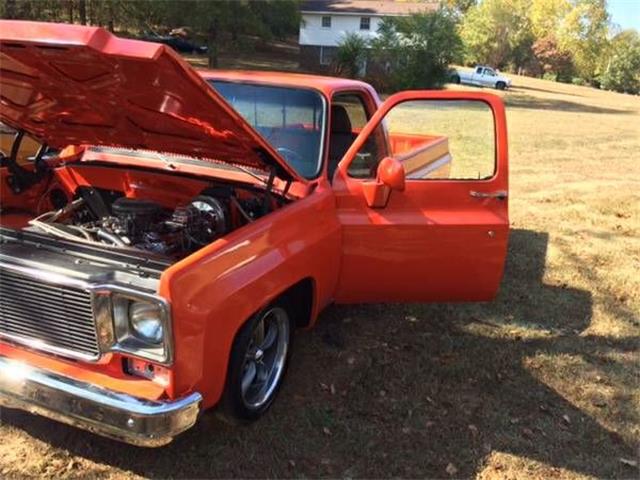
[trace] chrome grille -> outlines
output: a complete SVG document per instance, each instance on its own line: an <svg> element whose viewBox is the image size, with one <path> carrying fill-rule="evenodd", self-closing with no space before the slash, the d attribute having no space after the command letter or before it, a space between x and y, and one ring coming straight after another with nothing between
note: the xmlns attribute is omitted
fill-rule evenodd
<svg viewBox="0 0 640 480"><path fill-rule="evenodd" d="M48 283L36 278L2 268L0 272L0 335L15 341L46 350L68 352L73 356L96 358L99 353L90 292L76 288Z"/></svg>

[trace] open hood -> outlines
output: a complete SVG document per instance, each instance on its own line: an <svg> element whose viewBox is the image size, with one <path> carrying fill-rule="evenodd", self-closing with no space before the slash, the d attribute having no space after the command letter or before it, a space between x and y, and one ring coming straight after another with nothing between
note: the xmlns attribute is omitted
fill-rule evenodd
<svg viewBox="0 0 640 480"><path fill-rule="evenodd" d="M302 180L295 172L259 134L173 50L163 45L119 38L101 28L61 24L15 21L0 21L0 120L13 127L21 129L56 149L72 144L97 145L152 150L232 163L265 170L274 169L280 178Z"/></svg>

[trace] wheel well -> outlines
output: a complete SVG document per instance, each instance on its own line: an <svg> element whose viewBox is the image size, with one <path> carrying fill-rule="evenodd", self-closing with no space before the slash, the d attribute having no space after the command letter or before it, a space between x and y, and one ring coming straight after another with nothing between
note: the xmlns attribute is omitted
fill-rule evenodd
<svg viewBox="0 0 640 480"><path fill-rule="evenodd" d="M290 312L293 316L296 322L296 326L300 328L306 327L310 324L313 309L314 297L314 282L312 278L305 278L290 287L277 298L284 300L292 311Z"/></svg>

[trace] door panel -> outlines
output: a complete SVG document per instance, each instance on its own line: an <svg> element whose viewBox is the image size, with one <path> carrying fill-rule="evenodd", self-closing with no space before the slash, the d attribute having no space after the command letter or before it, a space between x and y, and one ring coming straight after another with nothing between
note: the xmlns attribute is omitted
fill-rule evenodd
<svg viewBox="0 0 640 480"><path fill-rule="evenodd" d="M494 297L501 279L508 237L507 173L507 146L504 108L498 97L486 93L452 92L406 92L389 98L363 130L340 163L333 182L343 234L343 254L340 280L336 296L338 302L419 301L465 301L488 300ZM363 146L370 143L377 134L393 139L386 153L402 163L406 177L405 190L391 192L383 208L369 208L362 189L381 180L349 177L349 166ZM474 162L487 152L477 149L480 144L491 150L493 172L487 172L487 179L467 179L444 178L442 174L466 176L456 161L467 155L474 172L477 167ZM478 126L467 122L479 118L475 109L456 110L461 101L481 102L489 113L489 134L495 141L486 142L487 129L476 132ZM407 117L403 123L412 127L425 125L422 131L393 132L397 119ZM395 151L393 145L405 145L405 151ZM451 137L444 130L451 129ZM405 140L413 134L413 140Z"/></svg>

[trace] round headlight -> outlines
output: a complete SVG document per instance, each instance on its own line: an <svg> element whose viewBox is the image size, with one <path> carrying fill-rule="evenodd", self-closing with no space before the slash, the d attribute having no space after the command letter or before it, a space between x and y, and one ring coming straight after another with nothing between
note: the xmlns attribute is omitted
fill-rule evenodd
<svg viewBox="0 0 640 480"><path fill-rule="evenodd" d="M139 339L152 344L158 344L162 342L164 334L161 309L158 305L151 303L133 301L129 307L129 318L133 332Z"/></svg>

